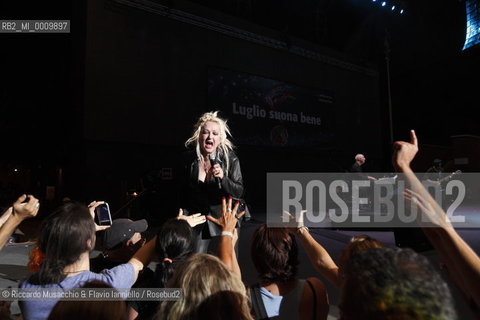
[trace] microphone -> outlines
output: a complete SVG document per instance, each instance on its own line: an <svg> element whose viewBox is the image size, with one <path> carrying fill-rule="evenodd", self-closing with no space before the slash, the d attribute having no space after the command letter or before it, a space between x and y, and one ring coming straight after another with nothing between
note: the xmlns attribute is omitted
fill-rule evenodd
<svg viewBox="0 0 480 320"><path fill-rule="evenodd" d="M219 162L216 158L216 155L214 153L210 153L212 154L209 154L209 157L212 168L215 164L219 164ZM217 177L215 179L218 186L218 189L221 189L221 179Z"/></svg>

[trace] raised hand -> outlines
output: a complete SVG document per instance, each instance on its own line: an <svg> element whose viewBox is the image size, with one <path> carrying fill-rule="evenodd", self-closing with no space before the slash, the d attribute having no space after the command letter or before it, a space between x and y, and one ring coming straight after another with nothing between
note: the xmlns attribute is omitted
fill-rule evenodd
<svg viewBox="0 0 480 320"><path fill-rule="evenodd" d="M25 195L20 196L13 205L12 215L17 217L23 220L32 217L36 216L38 212L40 204L38 199L37 199L32 195L27 195L23 194ZM28 199L27 203L25 201Z"/></svg>
<svg viewBox="0 0 480 320"><path fill-rule="evenodd" d="M294 216L287 211L283 211L282 217L282 221L283 223L287 223L287 228L293 229L295 229L290 231L295 231L305 226L304 223L304 215L306 212L306 210L301 210L299 214L294 217Z"/></svg>
<svg viewBox="0 0 480 320"><path fill-rule="evenodd" d="M237 214L240 203L241 202L237 201L232 210L232 198L230 197L228 201L224 198L222 198L222 214L220 218L216 218L209 216L205 217L209 220L215 223L221 227L222 231L233 232L238 221L245 213L245 210Z"/></svg>
<svg viewBox="0 0 480 320"><path fill-rule="evenodd" d="M206 221L205 216L200 213L198 213L191 215L184 215L183 213L183 209L181 208L180 207L179 212L177 218L177 219L184 220L193 228L194 227L205 222Z"/></svg>
<svg viewBox="0 0 480 320"><path fill-rule="evenodd" d="M426 222L438 227L445 228L451 228L452 224L447 215L438 205L432 205L432 202L427 200L421 194L409 189L405 189L404 194L405 199L409 201L414 206L423 213L428 220L426 221L419 221L420 225L424 224ZM421 215L417 215L418 219L421 219Z"/></svg>
<svg viewBox="0 0 480 320"><path fill-rule="evenodd" d="M32 195L27 195L23 194L14 203L12 207L5 212L0 219L2 223L0 226L0 251L7 241L10 236L15 230L17 226L21 224L22 221L28 218L36 216L38 212L40 204L38 199L37 199Z"/></svg>
<svg viewBox="0 0 480 320"><path fill-rule="evenodd" d="M95 221L95 208L99 206L100 205L106 203L103 201L92 201L88 206L88 208L93 220ZM111 227L107 225L105 226L99 226L99 225L95 223L95 231L101 231L109 228Z"/></svg>
<svg viewBox="0 0 480 320"><path fill-rule="evenodd" d="M406 168L410 166L411 161L413 160L415 156L418 151L418 141L414 130L410 130L410 142L401 141L397 141L393 144L394 149L392 161L393 165L397 171L401 171Z"/></svg>

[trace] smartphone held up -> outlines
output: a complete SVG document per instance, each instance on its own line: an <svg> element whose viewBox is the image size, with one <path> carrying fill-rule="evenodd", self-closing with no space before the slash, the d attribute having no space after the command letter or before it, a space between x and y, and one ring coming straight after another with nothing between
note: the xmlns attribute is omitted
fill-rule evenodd
<svg viewBox="0 0 480 320"><path fill-rule="evenodd" d="M110 211L108 203L103 203L95 208L95 213L96 223L101 226L107 226L112 225L112 220Z"/></svg>

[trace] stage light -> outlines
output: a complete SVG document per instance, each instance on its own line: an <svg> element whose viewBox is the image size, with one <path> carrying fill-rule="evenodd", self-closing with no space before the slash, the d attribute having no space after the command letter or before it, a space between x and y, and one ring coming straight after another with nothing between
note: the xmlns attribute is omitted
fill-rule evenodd
<svg viewBox="0 0 480 320"><path fill-rule="evenodd" d="M393 11L395 8L395 6L392 6L391 10Z"/></svg>
<svg viewBox="0 0 480 320"><path fill-rule="evenodd" d="M382 2L382 6L383 8L386 4L386 2Z"/></svg>
<svg viewBox="0 0 480 320"><path fill-rule="evenodd" d="M402 8L400 11L400 14L403 14L404 12L404 10Z"/></svg>
<svg viewBox="0 0 480 320"><path fill-rule="evenodd" d="M467 0L465 5L466 7L466 19L467 21L466 26L466 30L465 43L463 49L464 50L470 47L480 44L480 0Z"/></svg>
<svg viewBox="0 0 480 320"><path fill-rule="evenodd" d="M378 0L372 0L372 2L376 2Z"/></svg>

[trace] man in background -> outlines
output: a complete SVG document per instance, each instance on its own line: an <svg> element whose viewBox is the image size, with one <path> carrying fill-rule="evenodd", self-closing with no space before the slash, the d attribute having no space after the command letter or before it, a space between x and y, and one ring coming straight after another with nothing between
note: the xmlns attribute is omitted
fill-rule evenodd
<svg viewBox="0 0 480 320"><path fill-rule="evenodd" d="M433 166L428 169L425 176L426 180L429 180L435 182L439 182L443 177L444 170L442 166L442 160L441 160L437 158L433 162Z"/></svg>

